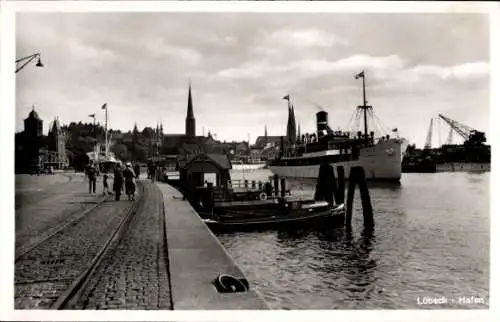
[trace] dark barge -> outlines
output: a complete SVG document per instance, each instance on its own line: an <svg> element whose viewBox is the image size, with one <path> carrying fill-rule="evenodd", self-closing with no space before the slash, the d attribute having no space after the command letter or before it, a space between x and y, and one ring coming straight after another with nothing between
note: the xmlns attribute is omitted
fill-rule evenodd
<svg viewBox="0 0 500 322"><path fill-rule="evenodd" d="M344 224L345 218L345 207L343 203L336 203L322 194L317 194L314 200L299 200L290 196L286 186L285 179L280 179L276 175L269 182L259 183L245 181L242 187L234 187L229 175L228 166L222 156L204 155L199 154L192 159L180 170L181 176L181 185L184 195L209 227L215 232L242 231L272 229L284 230L293 229L328 228ZM215 182L206 182L205 173L215 174ZM322 183L322 187L329 184Z"/></svg>

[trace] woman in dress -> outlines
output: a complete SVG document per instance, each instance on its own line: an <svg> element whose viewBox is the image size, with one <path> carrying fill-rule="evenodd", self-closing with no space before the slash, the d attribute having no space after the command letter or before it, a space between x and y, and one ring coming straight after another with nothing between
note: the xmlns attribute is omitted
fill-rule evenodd
<svg viewBox="0 0 500 322"><path fill-rule="evenodd" d="M135 200L135 184L134 180L135 178L135 174L132 168L132 166L130 162L128 162L124 171L123 170L123 175L125 179L125 187L126 193L128 197L128 200Z"/></svg>

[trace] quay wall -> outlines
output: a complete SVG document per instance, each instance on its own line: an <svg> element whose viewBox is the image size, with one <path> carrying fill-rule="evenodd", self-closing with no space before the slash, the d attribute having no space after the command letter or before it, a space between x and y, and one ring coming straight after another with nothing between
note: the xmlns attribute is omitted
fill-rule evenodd
<svg viewBox="0 0 500 322"><path fill-rule="evenodd" d="M254 290L250 280L250 288L247 292L233 293L219 293L212 282L219 274L228 274L238 278L246 278L225 249L188 202L182 199L181 193L169 184L158 182L156 183L163 195L163 201L165 220L165 229L167 241L169 268L171 283L171 293L174 310L231 310L268 309L267 305L260 295Z"/></svg>

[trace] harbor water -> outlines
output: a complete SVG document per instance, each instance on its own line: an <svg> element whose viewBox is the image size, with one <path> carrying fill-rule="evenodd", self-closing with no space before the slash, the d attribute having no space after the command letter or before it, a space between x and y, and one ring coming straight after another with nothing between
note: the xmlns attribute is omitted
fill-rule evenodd
<svg viewBox="0 0 500 322"><path fill-rule="evenodd" d="M374 210L375 230L369 235L364 234L359 193L356 191L352 233L348 234L343 227L321 232L284 232L270 231L264 232L220 234L218 238L250 280L251 284L264 298L272 309L484 309L489 307L490 200L489 186L490 173L456 173L404 174L400 185L374 186L369 189ZM232 179L267 180L271 173L267 170L231 172ZM314 193L314 183L288 182L294 193L311 198Z"/></svg>

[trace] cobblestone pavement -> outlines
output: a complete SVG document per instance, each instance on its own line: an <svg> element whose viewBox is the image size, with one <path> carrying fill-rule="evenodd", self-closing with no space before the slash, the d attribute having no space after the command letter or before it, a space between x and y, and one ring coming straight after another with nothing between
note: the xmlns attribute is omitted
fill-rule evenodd
<svg viewBox="0 0 500 322"><path fill-rule="evenodd" d="M35 191L28 191L25 189L16 189L16 196L15 226L16 236L16 250L34 242L44 233L54 228L78 214L94 206L105 198L100 194L92 195L88 194L88 183L84 181L83 177L72 177L72 180L62 183L49 184L45 181L36 183L38 176L33 176L32 181L29 186L38 187Z"/></svg>
<svg viewBox="0 0 500 322"><path fill-rule="evenodd" d="M104 244L110 237L120 222L126 215L133 203L129 201L123 200L118 202L112 201L106 201L86 215L71 223L66 228L52 236L16 260L15 267L15 309L41 309L50 308L63 291L67 289L74 279L86 269ZM77 193L73 200L78 206L82 202ZM66 198L70 199L69 192ZM40 227L40 223L34 226ZM24 215L29 217L29 213Z"/></svg>
<svg viewBox="0 0 500 322"><path fill-rule="evenodd" d="M171 304L170 284L167 266L167 250L164 233L163 198L157 186L148 182L144 182L144 197L140 202L136 215L130 223L122 238L114 245L113 250L106 254L99 266L82 291L74 309L141 309L146 310L155 309L172 309Z"/></svg>

